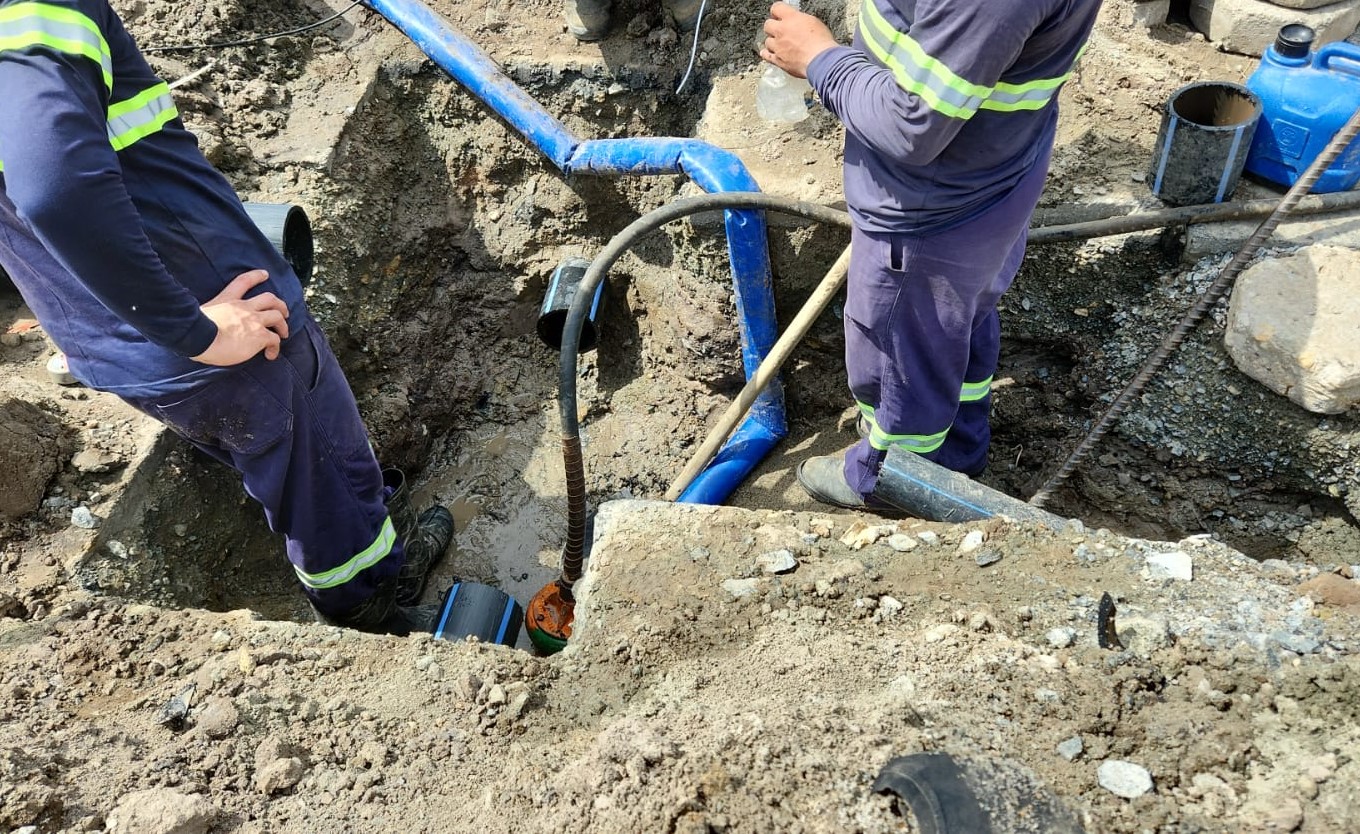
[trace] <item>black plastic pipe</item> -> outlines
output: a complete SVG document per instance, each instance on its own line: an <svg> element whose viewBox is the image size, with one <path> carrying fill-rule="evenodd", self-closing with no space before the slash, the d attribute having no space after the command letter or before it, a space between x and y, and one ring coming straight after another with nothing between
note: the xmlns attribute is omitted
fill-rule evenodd
<svg viewBox="0 0 1360 834"><path fill-rule="evenodd" d="M1281 203L1275 198L1230 203L1197 205L1102 218L1079 222L1048 225L1030 230L1027 243L1038 244L1068 242L1174 226L1259 219L1268 217ZM1290 214L1309 215L1360 209L1360 190L1309 196L1299 201Z"/></svg>
<svg viewBox="0 0 1360 834"><path fill-rule="evenodd" d="M955 523L986 519L1001 516L1015 520L1035 522L1059 531L1067 524L1067 520L950 470L911 452L894 448L889 450L881 469L874 492L875 496L922 519Z"/></svg>
<svg viewBox="0 0 1360 834"><path fill-rule="evenodd" d="M725 192L680 199L647 213L616 234L593 261L577 287L562 330L559 375L559 408L568 504L567 538L563 553L562 576L558 583L566 594L581 575L584 562L587 525L586 488L580 441L577 395L577 362L580 337L597 289L615 262L640 239L672 221L703 212L731 209L760 209L798 216L815 221L848 227L851 219L845 211L759 192Z"/></svg>

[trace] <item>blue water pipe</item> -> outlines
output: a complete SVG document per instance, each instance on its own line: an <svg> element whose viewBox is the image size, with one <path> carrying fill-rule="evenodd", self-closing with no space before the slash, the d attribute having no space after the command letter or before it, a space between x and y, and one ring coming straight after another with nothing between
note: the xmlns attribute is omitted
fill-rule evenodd
<svg viewBox="0 0 1360 834"><path fill-rule="evenodd" d="M451 28L445 19L419 0L365 0L365 4L388 20L446 72L512 126L564 173L610 176L636 176L684 173L708 193L760 190L753 177L735 154L695 139L671 138L580 139L508 77L480 48ZM778 333L764 216L757 210L725 210L724 217L741 336L743 367L748 381L775 344ZM706 468L679 497L680 502L721 504L787 433L782 385L777 379L766 388L745 419Z"/></svg>

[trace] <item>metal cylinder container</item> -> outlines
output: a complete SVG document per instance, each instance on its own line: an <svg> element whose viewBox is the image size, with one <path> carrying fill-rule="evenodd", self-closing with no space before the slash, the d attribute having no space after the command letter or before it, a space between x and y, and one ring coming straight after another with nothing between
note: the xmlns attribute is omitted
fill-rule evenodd
<svg viewBox="0 0 1360 834"><path fill-rule="evenodd" d="M1229 82L1198 82L1181 87L1167 100L1156 145L1156 155L1152 172L1154 194L1169 205L1184 205L1221 202L1232 194L1239 181L1262 109L1260 98L1244 86Z"/></svg>

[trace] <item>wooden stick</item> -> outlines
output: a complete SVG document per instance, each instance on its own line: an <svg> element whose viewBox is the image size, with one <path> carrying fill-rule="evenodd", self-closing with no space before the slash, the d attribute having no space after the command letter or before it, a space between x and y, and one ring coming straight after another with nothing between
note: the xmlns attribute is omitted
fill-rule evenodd
<svg viewBox="0 0 1360 834"><path fill-rule="evenodd" d="M845 283L850 259L850 247L847 246L825 276L742 390L732 402L665 495L666 500L675 501L711 461L762 392L778 374L782 366L819 316Z"/></svg>

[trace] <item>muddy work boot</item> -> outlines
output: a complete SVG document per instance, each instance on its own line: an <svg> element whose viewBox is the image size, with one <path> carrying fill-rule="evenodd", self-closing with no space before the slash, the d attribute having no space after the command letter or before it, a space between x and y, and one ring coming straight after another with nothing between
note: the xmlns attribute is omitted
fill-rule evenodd
<svg viewBox="0 0 1360 834"><path fill-rule="evenodd" d="M844 455L828 455L808 458L799 465L796 472L798 482L809 496L822 503L842 508L869 512L888 517L897 517L904 515L902 511L871 496L867 499L849 485L844 474Z"/></svg>
<svg viewBox="0 0 1360 834"><path fill-rule="evenodd" d="M663 9L673 21L678 31L683 32L692 31L698 23L701 11L712 10L713 0L663 0Z"/></svg>
<svg viewBox="0 0 1360 834"><path fill-rule="evenodd" d="M432 505L417 516L410 500L410 494L404 473L397 469L389 468L382 471L386 505L397 535L403 545L405 561L397 579L395 601L398 606L414 605L420 598L430 571L449 548L453 538L454 524L451 513L444 506Z"/></svg>
<svg viewBox="0 0 1360 834"><path fill-rule="evenodd" d="M380 586L370 598L349 610L337 615L326 614L313 606L317 618L321 623L355 629L366 632L404 636L419 632L433 632L441 611L439 605L406 606L398 605L395 598L398 585L395 578Z"/></svg>
<svg viewBox="0 0 1360 834"><path fill-rule="evenodd" d="M564 0L564 15L569 31L579 42L591 42L600 40L607 34L610 26L610 0Z"/></svg>

